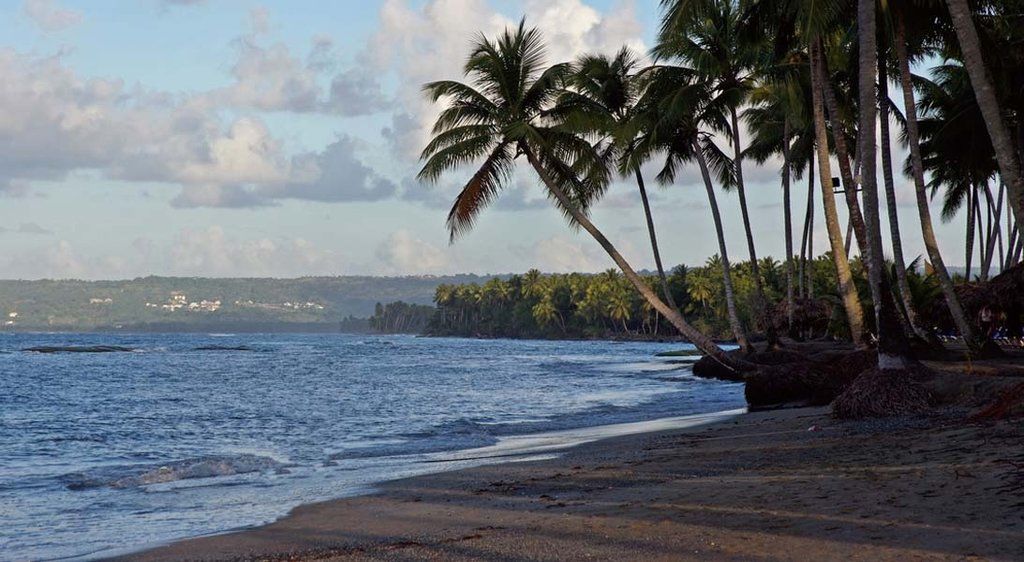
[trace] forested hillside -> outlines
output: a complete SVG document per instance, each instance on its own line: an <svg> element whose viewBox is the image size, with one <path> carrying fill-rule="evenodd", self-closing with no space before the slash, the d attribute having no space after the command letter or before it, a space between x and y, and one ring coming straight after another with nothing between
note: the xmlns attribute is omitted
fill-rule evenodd
<svg viewBox="0 0 1024 562"><path fill-rule="evenodd" d="M312 277L292 279L243 278L184 278L150 277L121 281L86 281L72 280L0 281L0 310L4 330L137 330L192 331L224 330L237 331L305 331L370 330L367 319L374 314L375 303L401 301L413 304L431 304L437 285L483 282L489 278L473 275L439 277Z"/></svg>

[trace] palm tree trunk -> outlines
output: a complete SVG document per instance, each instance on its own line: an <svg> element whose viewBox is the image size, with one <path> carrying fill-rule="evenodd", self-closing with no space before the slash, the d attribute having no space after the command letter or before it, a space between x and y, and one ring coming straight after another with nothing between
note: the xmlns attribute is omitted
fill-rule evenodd
<svg viewBox="0 0 1024 562"><path fill-rule="evenodd" d="M987 258L988 240L985 230L985 219L981 211L981 189L978 189L974 202L974 218L975 224L978 229L978 260L980 263L978 269L978 279L985 280L989 273L985 270L985 259Z"/></svg>
<svg viewBox="0 0 1024 562"><path fill-rule="evenodd" d="M967 196L968 201L966 222L965 243L966 247L965 264L965 278L968 283L972 278L972 272L974 249L974 244L975 222L974 218L975 214L974 209L976 205L976 195L972 187Z"/></svg>
<svg viewBox="0 0 1024 562"><path fill-rule="evenodd" d="M741 359L728 355L708 337L691 326L676 309L670 307L658 297L656 293L642 279L605 236L574 203L550 176L533 153L532 149L524 144L523 148L529 162L550 192L571 215L575 221L595 239L618 266L636 290L684 336L701 351L728 368L738 371L748 371L753 369L754 365Z"/></svg>
<svg viewBox="0 0 1024 562"><path fill-rule="evenodd" d="M814 211L815 175L815 161L813 153L808 162L808 178L807 182L808 190L808 202L809 234L807 246L809 262L812 266L808 269L807 292L806 296L809 300L814 298L814 283L813 262L815 258L814 249L814 233L815 215Z"/></svg>
<svg viewBox="0 0 1024 562"><path fill-rule="evenodd" d="M867 259L869 283L872 290L878 336L878 369L883 370L903 370L907 368L910 351L910 346L898 314L885 267L880 222L880 208L877 182L876 109L877 105L876 78L878 63L876 8L876 0L858 0L859 72L859 151L868 251Z"/></svg>
<svg viewBox="0 0 1024 562"><path fill-rule="evenodd" d="M985 255L982 262L982 281L989 279L995 250L995 245L997 236L998 222L996 215L998 209L994 203L992 194L987 180L984 185L984 191L986 203L985 248Z"/></svg>
<svg viewBox="0 0 1024 562"><path fill-rule="evenodd" d="M723 284L726 300L728 319L738 345L744 350L748 352L752 350L739 319L731 273L730 265L719 208L709 170L701 147L698 141L694 138L692 145L703 179L706 189L720 250L723 273Z"/></svg>
<svg viewBox="0 0 1024 562"><path fill-rule="evenodd" d="M833 87L829 79L827 64L824 55L824 47L819 39L817 44L825 104L828 112L828 119L831 124L837 159L843 184L843 191L848 208L849 220L855 233L859 251L863 257L867 257L867 238L866 227L857 194L858 187L853 175L850 162L850 155L842 129L842 123Z"/></svg>
<svg viewBox="0 0 1024 562"><path fill-rule="evenodd" d="M895 48L900 69L900 81L903 94L908 142L919 217L925 247L954 323L971 348L976 349L975 340L971 326L955 292L953 283L940 252L932 221L928 195L924 179L924 168L921 152L917 113L907 50L905 24L902 13L897 9ZM969 251L967 262L969 280L971 251Z"/></svg>
<svg viewBox="0 0 1024 562"><path fill-rule="evenodd" d="M792 332L794 305L794 263L791 199L790 126L788 118L784 120L783 157L782 181L783 195L784 229L786 260L786 286L787 322L788 332Z"/></svg>
<svg viewBox="0 0 1024 562"><path fill-rule="evenodd" d="M900 230L892 164L889 112L888 74L884 56L880 56L878 65L879 119L883 175L888 219L898 290L909 327L919 337L927 339L928 335L920 327L917 320L917 314L912 302L912 298L907 277L907 268L902 248L902 238Z"/></svg>
<svg viewBox="0 0 1024 562"><path fill-rule="evenodd" d="M818 49L811 49L813 111L820 178L826 225L832 250L834 264L836 268L839 291L846 313L852 341L858 346L862 345L863 321L861 305L852 277L848 260L846 259L836 206L831 186L831 176L826 121L822 103L823 93L821 54Z"/></svg>
<svg viewBox="0 0 1024 562"><path fill-rule="evenodd" d="M673 309L678 309L671 292L664 269L658 245L656 231L644 181L641 171L638 166L635 171L635 175L640 195L647 224L652 250L660 281L666 302Z"/></svg>
<svg viewBox="0 0 1024 562"><path fill-rule="evenodd" d="M734 162L737 184L737 189L741 213L747 244L751 266L751 272L755 282L756 314L766 337L768 349L777 347L778 341L773 322L768 310L768 304L766 298L750 222L743 175L742 145L737 112L735 107L730 107L731 126L733 135Z"/></svg>
<svg viewBox="0 0 1024 562"><path fill-rule="evenodd" d="M1011 205L1018 217L1024 216L1024 179L1021 175L1020 163L1016 156L1010 134L1002 115L996 93L985 65L976 28L973 21L971 9L967 0L946 0L964 60L964 65L969 75L978 105L985 121L987 130L991 139L1002 180L1006 182L1009 189Z"/></svg>

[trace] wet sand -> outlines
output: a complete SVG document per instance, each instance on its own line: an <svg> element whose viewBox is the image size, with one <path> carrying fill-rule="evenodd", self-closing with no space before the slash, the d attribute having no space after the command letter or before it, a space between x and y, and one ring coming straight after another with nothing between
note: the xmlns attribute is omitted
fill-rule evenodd
<svg viewBox="0 0 1024 562"><path fill-rule="evenodd" d="M619 437L582 445L553 460L506 463L385 483L378 494L302 506L278 522L255 529L183 541L123 558L133 560L646 560L1024 560L1024 422L1019 420L976 426L951 413L922 418L853 423L833 421L824 409L802 409L748 414L710 426Z"/></svg>

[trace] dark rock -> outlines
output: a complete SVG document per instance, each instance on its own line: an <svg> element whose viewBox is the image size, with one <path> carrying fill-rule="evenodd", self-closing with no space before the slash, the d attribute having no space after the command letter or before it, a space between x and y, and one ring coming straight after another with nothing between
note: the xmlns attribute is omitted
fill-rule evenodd
<svg viewBox="0 0 1024 562"><path fill-rule="evenodd" d="M119 346L101 345L95 346L40 346L21 349L25 352L44 353L101 353L124 352L131 352L136 351L131 348Z"/></svg>
<svg viewBox="0 0 1024 562"><path fill-rule="evenodd" d="M734 382L742 382L745 378L743 373L729 368L709 356L704 356L694 363L692 369L692 373L696 376L701 378L722 380Z"/></svg>

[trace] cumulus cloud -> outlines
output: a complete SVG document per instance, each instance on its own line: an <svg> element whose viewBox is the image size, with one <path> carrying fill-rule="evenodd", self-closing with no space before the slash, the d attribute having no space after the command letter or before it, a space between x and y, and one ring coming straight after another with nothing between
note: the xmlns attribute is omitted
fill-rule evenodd
<svg viewBox="0 0 1024 562"><path fill-rule="evenodd" d="M405 0L386 0L380 11L380 26L369 46L367 58L374 66L393 69L399 76L398 109L393 125L384 132L395 150L403 156L414 156L424 144L438 108L424 99L420 90L422 84L432 80L461 77L461 70L472 38L481 33L492 36L517 23L517 18L504 15L486 0L432 0L415 7ZM528 24L542 29L548 46L548 62L568 60L584 52L613 52L626 43L643 50L642 30L632 2L621 3L609 13L602 13L580 0L527 0L523 9Z"/></svg>
<svg viewBox="0 0 1024 562"><path fill-rule="evenodd" d="M183 229L172 245L170 252L170 262L165 269L177 275L250 276L291 276L301 274L340 274L342 270L342 258L336 252L320 249L307 240L298 237L282 239L261 238L245 240L232 237L220 226L211 226L204 229Z"/></svg>
<svg viewBox="0 0 1024 562"><path fill-rule="evenodd" d="M84 18L81 12L61 7L52 0L26 0L23 7L24 13L43 30L49 32L60 31L80 24Z"/></svg>
<svg viewBox="0 0 1024 562"><path fill-rule="evenodd" d="M34 180L60 180L77 170L96 170L108 178L130 182L159 182L181 185L182 191L172 204L181 207L211 206L247 207L271 204L276 198L300 198L325 201L375 200L393 195L396 186L360 162L355 153L356 141L344 136L321 151L287 155L284 147L261 119L249 115L227 122L205 96L179 96L127 87L119 79L81 78L57 57L34 58L9 49L0 51L0 194L21 195Z"/></svg>
<svg viewBox="0 0 1024 562"><path fill-rule="evenodd" d="M376 254L379 262L378 266L383 274L438 274L447 272L452 264L448 253L436 246L417 237L407 230L402 229L393 233L377 247Z"/></svg>
<svg viewBox="0 0 1024 562"><path fill-rule="evenodd" d="M74 170L95 170L112 179L177 183L183 185L285 182L290 178L289 161L282 153L282 147L258 118L240 118L225 124L217 112L198 106L192 99L127 87L117 79L83 78L64 65L59 57L35 58L9 50L0 50L0 190L21 190L26 181L63 179Z"/></svg>
<svg viewBox="0 0 1024 562"><path fill-rule="evenodd" d="M353 67L331 74L339 65L339 56L330 37L319 35L312 38L310 50L304 59L287 45L280 42L266 45L264 37L270 30L269 14L265 9L257 8L250 13L251 32L234 40L237 57L231 69L233 84L206 94L209 103L218 106L223 105L269 111L304 113L323 113L351 116L369 115L385 109L387 101L380 84L367 67ZM330 84L324 88L323 82Z"/></svg>
<svg viewBox="0 0 1024 562"><path fill-rule="evenodd" d="M534 264L545 272L558 273L581 272L597 272L615 265L610 259L592 244L585 244L583 240L576 240L559 235L540 240L529 247L512 249L529 263Z"/></svg>

